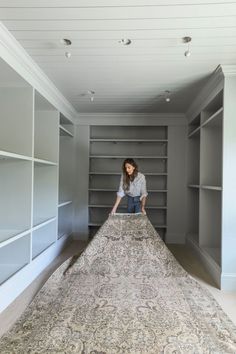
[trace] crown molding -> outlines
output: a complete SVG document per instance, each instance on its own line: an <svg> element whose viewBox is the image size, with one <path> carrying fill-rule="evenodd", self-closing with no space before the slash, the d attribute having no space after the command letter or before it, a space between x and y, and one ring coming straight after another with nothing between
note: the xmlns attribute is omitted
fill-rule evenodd
<svg viewBox="0 0 236 354"><path fill-rule="evenodd" d="M186 115L182 113L79 113L76 122L79 125L110 125L108 124L117 125L129 125L133 124L138 125L146 125L144 124L153 125L187 125Z"/></svg>
<svg viewBox="0 0 236 354"><path fill-rule="evenodd" d="M77 119L78 113L57 88L50 80L47 76L43 71L35 62L3 24L0 21L0 57L10 66L44 97L57 109L73 122Z"/></svg>

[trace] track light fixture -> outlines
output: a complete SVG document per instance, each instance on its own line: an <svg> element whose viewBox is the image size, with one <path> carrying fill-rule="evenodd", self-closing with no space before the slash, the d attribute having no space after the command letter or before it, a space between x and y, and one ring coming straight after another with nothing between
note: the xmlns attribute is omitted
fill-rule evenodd
<svg viewBox="0 0 236 354"><path fill-rule="evenodd" d="M71 40L66 38L63 38L59 41L66 47L71 46L72 42ZM65 52L65 56L68 60L71 56L71 52L67 51Z"/></svg>
<svg viewBox="0 0 236 354"><path fill-rule="evenodd" d="M94 102L95 96L94 98L95 93L96 92L92 90L88 90L87 93L90 97L90 101L93 102Z"/></svg>
<svg viewBox="0 0 236 354"><path fill-rule="evenodd" d="M184 53L185 57L189 57L191 54L190 50L189 46L190 48L190 43L192 40L192 38L188 36L182 38L183 42L188 44L188 48Z"/></svg>

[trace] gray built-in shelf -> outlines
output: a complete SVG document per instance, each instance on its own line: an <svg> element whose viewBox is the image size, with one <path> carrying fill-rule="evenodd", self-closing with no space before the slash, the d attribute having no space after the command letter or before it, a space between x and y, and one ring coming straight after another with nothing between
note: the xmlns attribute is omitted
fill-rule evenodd
<svg viewBox="0 0 236 354"><path fill-rule="evenodd" d="M187 240L198 253L220 288L229 290L235 289L236 279L235 247L233 239L235 235L235 225L234 227L235 214L233 215L234 184L233 179L235 168L234 158L235 154L235 110L235 98L236 84L235 79L227 79L222 77L222 82L218 81L218 85L202 105L201 110L198 115L189 122L188 170L188 235Z"/></svg>
<svg viewBox="0 0 236 354"><path fill-rule="evenodd" d="M115 201L122 171L121 170L123 160L128 157L134 158L138 164L140 172L144 173L146 177L148 192L147 204L146 208L148 216L162 238L165 234L167 218L167 179L168 133L166 126L90 126L90 160L89 183L89 221L90 237L94 234L107 218L112 208ZM126 212L127 208L126 203L127 203L125 196L121 202L117 212Z"/></svg>
<svg viewBox="0 0 236 354"><path fill-rule="evenodd" d="M59 197L58 206L58 228L57 235L58 239L62 238L63 236L72 234L73 201L73 170L75 162L73 160L74 142L73 138L74 134L74 126L71 121L61 114L60 115L60 123L59 128L60 132L59 151L59 188L58 193Z"/></svg>

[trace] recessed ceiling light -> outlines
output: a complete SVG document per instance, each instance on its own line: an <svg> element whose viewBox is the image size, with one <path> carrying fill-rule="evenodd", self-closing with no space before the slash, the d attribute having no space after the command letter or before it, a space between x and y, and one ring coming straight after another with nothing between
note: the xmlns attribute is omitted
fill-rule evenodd
<svg viewBox="0 0 236 354"><path fill-rule="evenodd" d="M119 42L123 44L123 45L127 45L126 46L131 44L132 42L130 39L126 38L122 39L119 41Z"/></svg>

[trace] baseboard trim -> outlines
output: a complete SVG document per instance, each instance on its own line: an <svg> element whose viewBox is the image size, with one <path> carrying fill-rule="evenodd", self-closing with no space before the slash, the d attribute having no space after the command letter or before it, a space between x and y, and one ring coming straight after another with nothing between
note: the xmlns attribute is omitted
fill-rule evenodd
<svg viewBox="0 0 236 354"><path fill-rule="evenodd" d="M221 279L221 270L218 264L211 258L209 256L205 251L201 249L194 239L192 239L189 235L186 239L186 244L188 244L198 257L201 261L212 277L220 289L224 289L222 288Z"/></svg>

